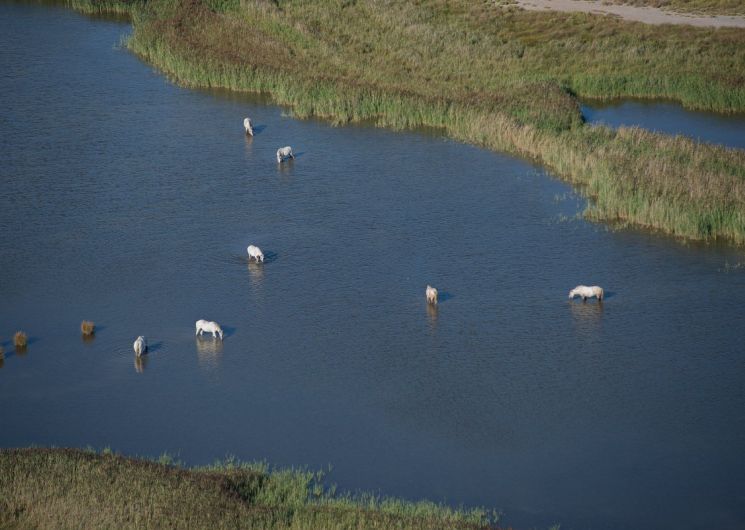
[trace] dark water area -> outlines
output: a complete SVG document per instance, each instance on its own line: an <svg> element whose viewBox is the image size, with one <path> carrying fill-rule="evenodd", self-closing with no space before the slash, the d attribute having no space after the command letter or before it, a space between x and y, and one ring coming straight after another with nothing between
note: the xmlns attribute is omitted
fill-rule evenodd
<svg viewBox="0 0 745 530"><path fill-rule="evenodd" d="M672 135L683 135L703 142L741 149L745 149L745 114L725 114L685 109L681 104L673 102L645 101L641 100L623 100L603 102L585 100L582 105L582 114L587 122L595 124L604 124L614 128L622 126L636 126L654 131Z"/></svg>
<svg viewBox="0 0 745 530"><path fill-rule="evenodd" d="M6 351L0 372L0 446L108 446L129 455L172 454L191 465L229 456L318 469L333 465L330 479L341 488L501 509L505 526L545 528L557 522L565 529L745 528L745 356L744 351L745 254L727 246L687 245L643 232L614 231L573 218L584 206L569 188L525 161L449 141L435 134L399 133L364 126L335 128L318 121L298 121L257 97L177 88L118 45L127 25L98 21L60 8L0 3L0 342ZM606 287L605 303L567 301L568 290L581 283ZM194 338L195 320L216 319L227 330L224 342ZM152 351L136 364L131 344L139 334L148 337ZM15 353L9 340L18 328L31 336L26 353ZM259 245L268 257L262 266L246 262L246 245ZM279 167L273 156L282 145L292 145L298 158ZM78 329L83 318L97 322L96 338L83 342ZM423 293L428 282L441 290L441 304L428 308ZM243 137L242 117L251 116L259 132L252 140Z"/></svg>

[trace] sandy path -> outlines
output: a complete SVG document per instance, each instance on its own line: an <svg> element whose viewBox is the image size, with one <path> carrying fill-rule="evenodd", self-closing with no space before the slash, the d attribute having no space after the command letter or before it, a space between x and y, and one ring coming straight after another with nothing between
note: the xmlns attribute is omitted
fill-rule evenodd
<svg viewBox="0 0 745 530"><path fill-rule="evenodd" d="M527 10L543 10L592 13L617 16L625 20L636 21L654 25L665 24L679 24L706 27L736 27L745 28L745 17L720 15L712 16L689 15L671 12L652 7L639 7L627 5L604 5L601 1L583 0L517 0L518 5Z"/></svg>

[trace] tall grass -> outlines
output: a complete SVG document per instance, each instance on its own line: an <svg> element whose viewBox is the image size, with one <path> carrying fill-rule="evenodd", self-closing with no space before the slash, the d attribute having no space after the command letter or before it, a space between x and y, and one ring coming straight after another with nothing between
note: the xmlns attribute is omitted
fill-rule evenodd
<svg viewBox="0 0 745 530"><path fill-rule="evenodd" d="M66 5L80 12L93 15L96 14L106 14L131 15L138 9L143 7L145 0L62 0Z"/></svg>
<svg viewBox="0 0 745 530"><path fill-rule="evenodd" d="M584 125L575 95L600 98L637 97L677 99L689 107L725 111L745 111L745 31L725 29L713 30L673 26L655 27L580 14L526 12L489 3L475 3L464 0L376 1L150 0L132 13L135 31L128 43L130 49L183 85L269 93L278 104L290 106L298 117L319 116L338 124L363 120L394 128L438 127L454 139L534 158L579 187L591 200L586 213L587 218L634 224L693 239L722 239L745 244L745 153L634 129L612 130Z"/></svg>
<svg viewBox="0 0 745 530"><path fill-rule="evenodd" d="M466 529L489 528L497 516L480 509L455 509L428 502L412 503L400 500L366 496L338 495L324 484L322 474L292 469L271 469L265 464L244 464L231 461L201 468L189 469L163 463L126 458L107 451L100 455L90 451L62 449L0 449L0 527L69 528L183 528L340 529L355 528Z"/></svg>

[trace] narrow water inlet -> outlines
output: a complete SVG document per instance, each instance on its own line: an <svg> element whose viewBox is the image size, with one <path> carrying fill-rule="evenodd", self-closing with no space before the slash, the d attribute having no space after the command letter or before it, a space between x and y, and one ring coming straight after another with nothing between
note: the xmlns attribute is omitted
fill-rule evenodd
<svg viewBox="0 0 745 530"><path fill-rule="evenodd" d="M581 100L582 114L586 122L592 124L602 124L615 128L622 126L628 127L635 126L665 134L686 136L703 142L741 149L745 149L745 114L727 114L687 109L678 103L666 101L624 100L607 101Z"/></svg>

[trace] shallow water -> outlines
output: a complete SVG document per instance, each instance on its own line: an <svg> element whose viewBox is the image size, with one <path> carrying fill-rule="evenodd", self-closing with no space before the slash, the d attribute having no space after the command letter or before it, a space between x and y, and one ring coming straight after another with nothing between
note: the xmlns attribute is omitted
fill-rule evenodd
<svg viewBox="0 0 745 530"><path fill-rule="evenodd" d="M745 149L745 114L724 114L702 111L688 110L678 103L635 100L621 100L609 102L584 101L582 105L582 113L587 122L607 125L611 127L628 126L636 126L670 135L683 135L703 142L738 148Z"/></svg>
<svg viewBox="0 0 745 530"><path fill-rule="evenodd" d="M318 121L297 121L258 98L177 88L116 44L128 26L89 19L59 8L0 3L0 280L0 340L7 353L0 372L0 445L109 446L124 453L156 456L167 450L192 465L231 455L284 465L333 466L331 477L342 488L500 508L507 524L526 529L561 522L562 529L635 528L742 528L745 523L745 408L743 338L745 255L728 247L686 245L642 232L616 232L572 218L584 205L565 186L524 161L420 133L398 133L367 127L334 128ZM605 286L606 302L567 302L566 292L580 282ZM195 319L219 320L227 332L223 343L193 337ZM10 352L9 338L16 329L26 329L32 340L25 355ZM148 337L152 351L137 365L131 344L139 333ZM249 242L261 246L267 256L265 265L248 264L244 252ZM292 144L298 159L278 167L274 158L276 147ZM96 321L98 331L92 341L82 341L77 327L84 318ZM426 283L439 287L442 301L435 310L424 303ZM242 136L242 118L250 114L259 131L253 141Z"/></svg>

